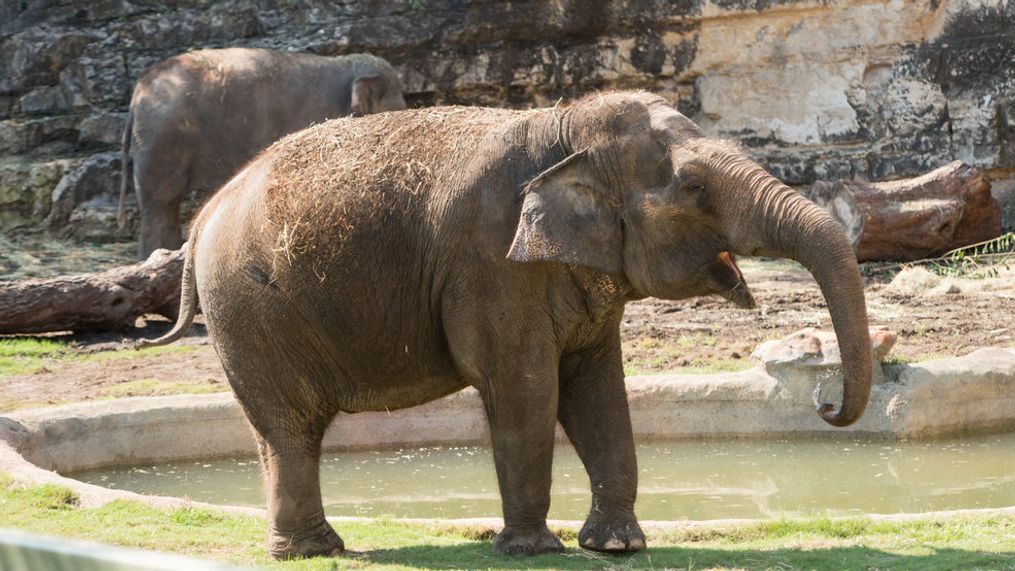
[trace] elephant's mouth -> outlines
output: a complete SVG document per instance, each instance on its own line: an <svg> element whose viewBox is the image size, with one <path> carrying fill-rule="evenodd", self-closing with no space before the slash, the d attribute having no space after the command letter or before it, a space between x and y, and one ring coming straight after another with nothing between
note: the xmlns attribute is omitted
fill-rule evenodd
<svg viewBox="0 0 1015 571"><path fill-rule="evenodd" d="M721 282L724 287L718 293L723 297L737 305L739 307L747 309L752 309L756 307L756 303L750 290L739 268L736 264L733 254L727 251L723 251L718 254L718 261L720 266L725 274L724 278Z"/></svg>

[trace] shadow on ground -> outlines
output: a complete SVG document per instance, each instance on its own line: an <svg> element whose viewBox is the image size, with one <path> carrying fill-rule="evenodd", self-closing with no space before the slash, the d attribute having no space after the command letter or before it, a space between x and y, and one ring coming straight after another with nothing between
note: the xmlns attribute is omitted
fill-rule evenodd
<svg viewBox="0 0 1015 571"><path fill-rule="evenodd" d="M467 545L407 547L369 552L356 555L357 559L376 564L435 569L472 568L513 569L698 569L725 568L748 569L903 569L935 570L972 569L1015 569L1015 555L1011 554L949 548L913 547L925 554L899 554L864 546L817 547L808 549L786 548L767 550L744 550L732 548L659 547L630 556L608 556L570 548L564 554L522 558L499 557L493 554L487 541Z"/></svg>
<svg viewBox="0 0 1015 571"><path fill-rule="evenodd" d="M145 318L141 327L133 327L119 331L81 332L70 332L58 334L50 334L37 336L58 342L75 345L85 353L100 351L123 349L125 345L143 339L153 339L163 335L172 329L174 323L160 318ZM203 323L194 323L186 333L185 338L207 338L207 329Z"/></svg>

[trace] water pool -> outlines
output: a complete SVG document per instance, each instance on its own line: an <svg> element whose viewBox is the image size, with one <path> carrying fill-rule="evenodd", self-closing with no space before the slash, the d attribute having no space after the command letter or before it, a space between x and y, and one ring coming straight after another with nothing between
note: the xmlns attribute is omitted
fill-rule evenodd
<svg viewBox="0 0 1015 571"><path fill-rule="evenodd" d="M905 442L846 438L784 441L730 440L681 441L638 444L639 492L636 514L646 520L757 518L803 515L850 515L868 513L915 513L940 510L1015 506L1015 433L928 442ZM457 518L501 515L491 451L478 447L444 448L325 454L321 466L322 492L327 515ZM92 484L150 494L186 497L209 503L264 506L260 472L255 458L234 458L94 470L66 475ZM556 447L550 518L583 520L590 505L588 478L575 453L569 446Z"/></svg>

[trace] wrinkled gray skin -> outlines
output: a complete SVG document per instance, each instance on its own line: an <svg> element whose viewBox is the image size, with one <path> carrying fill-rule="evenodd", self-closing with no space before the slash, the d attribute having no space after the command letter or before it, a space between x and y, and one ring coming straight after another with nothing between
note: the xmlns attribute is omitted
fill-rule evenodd
<svg viewBox="0 0 1015 571"><path fill-rule="evenodd" d="M180 201L193 193L209 194L221 186L258 152L285 135L331 118L405 109L401 83L395 71L385 60L366 54L331 57L243 48L199 50L168 59L151 68L135 86L123 140L123 169L119 221L123 223L124 198L127 190L127 157L133 156L133 176L141 213L139 255L143 260L156 248L178 249L181 244Z"/></svg>
<svg viewBox="0 0 1015 571"><path fill-rule="evenodd" d="M555 424L560 421L590 475L593 506L578 538L581 547L604 551L639 551L646 543L633 511L638 475L624 383L619 327L626 301L652 296L675 299L718 292L749 308L754 303L728 252L794 258L810 269L824 292L842 351L845 381L842 408L822 404L818 411L828 423L844 427L861 417L869 397L871 360L862 283L852 249L840 227L829 215L766 173L734 147L711 139L657 96L622 92L588 97L564 109L529 112L459 108L417 109L355 120L359 135L348 135L349 120L339 120L295 134L265 152L211 200L193 226L183 282L180 322L158 344L180 338L191 322L198 293L213 340L231 384L257 434L268 490L270 552L277 557L339 553L344 544L323 517L318 475L321 436L336 413L407 408L473 385L482 395L490 427L505 524L492 545L497 553L530 554L562 550L560 541L546 528Z"/></svg>

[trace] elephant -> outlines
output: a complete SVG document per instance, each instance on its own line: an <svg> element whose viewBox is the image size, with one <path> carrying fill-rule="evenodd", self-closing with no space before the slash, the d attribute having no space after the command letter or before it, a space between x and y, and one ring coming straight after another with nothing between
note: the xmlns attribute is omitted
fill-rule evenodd
<svg viewBox="0 0 1015 571"><path fill-rule="evenodd" d="M582 548L610 552L642 550L647 545L634 513L638 474L622 364L620 326L626 302L652 296L671 300L718 293L748 308L754 303L734 256L790 257L806 266L822 288L841 348L844 385L841 405L820 404L818 415L834 426L847 426L862 416L870 395L871 357L863 284L853 251L843 229L828 213L777 180L732 143L711 138L659 96L643 92L605 92L548 110L510 110L452 106L410 110L328 122L288 136L270 147L212 197L191 226L181 288L180 317L169 333L144 345L162 345L181 338L191 324L198 300L230 384L255 433L266 483L270 553L276 558L341 554L345 543L324 518L318 472L322 435L336 414L409 408L471 386L479 391L488 421L505 525L492 544L498 554L531 554L562 551L561 541L547 528L555 426L559 421L589 474L593 505L577 539Z"/></svg>
<svg viewBox="0 0 1015 571"><path fill-rule="evenodd" d="M180 201L193 193L204 195L216 190L262 149L287 134L330 118L406 109L398 74L385 59L366 54L330 57L247 48L199 50L172 57L154 66L141 77L134 90L122 139L122 171L118 219L123 227L128 180L132 173L140 208L139 258L144 259L157 248L177 249L181 246ZM133 173L127 171L133 155Z"/></svg>

